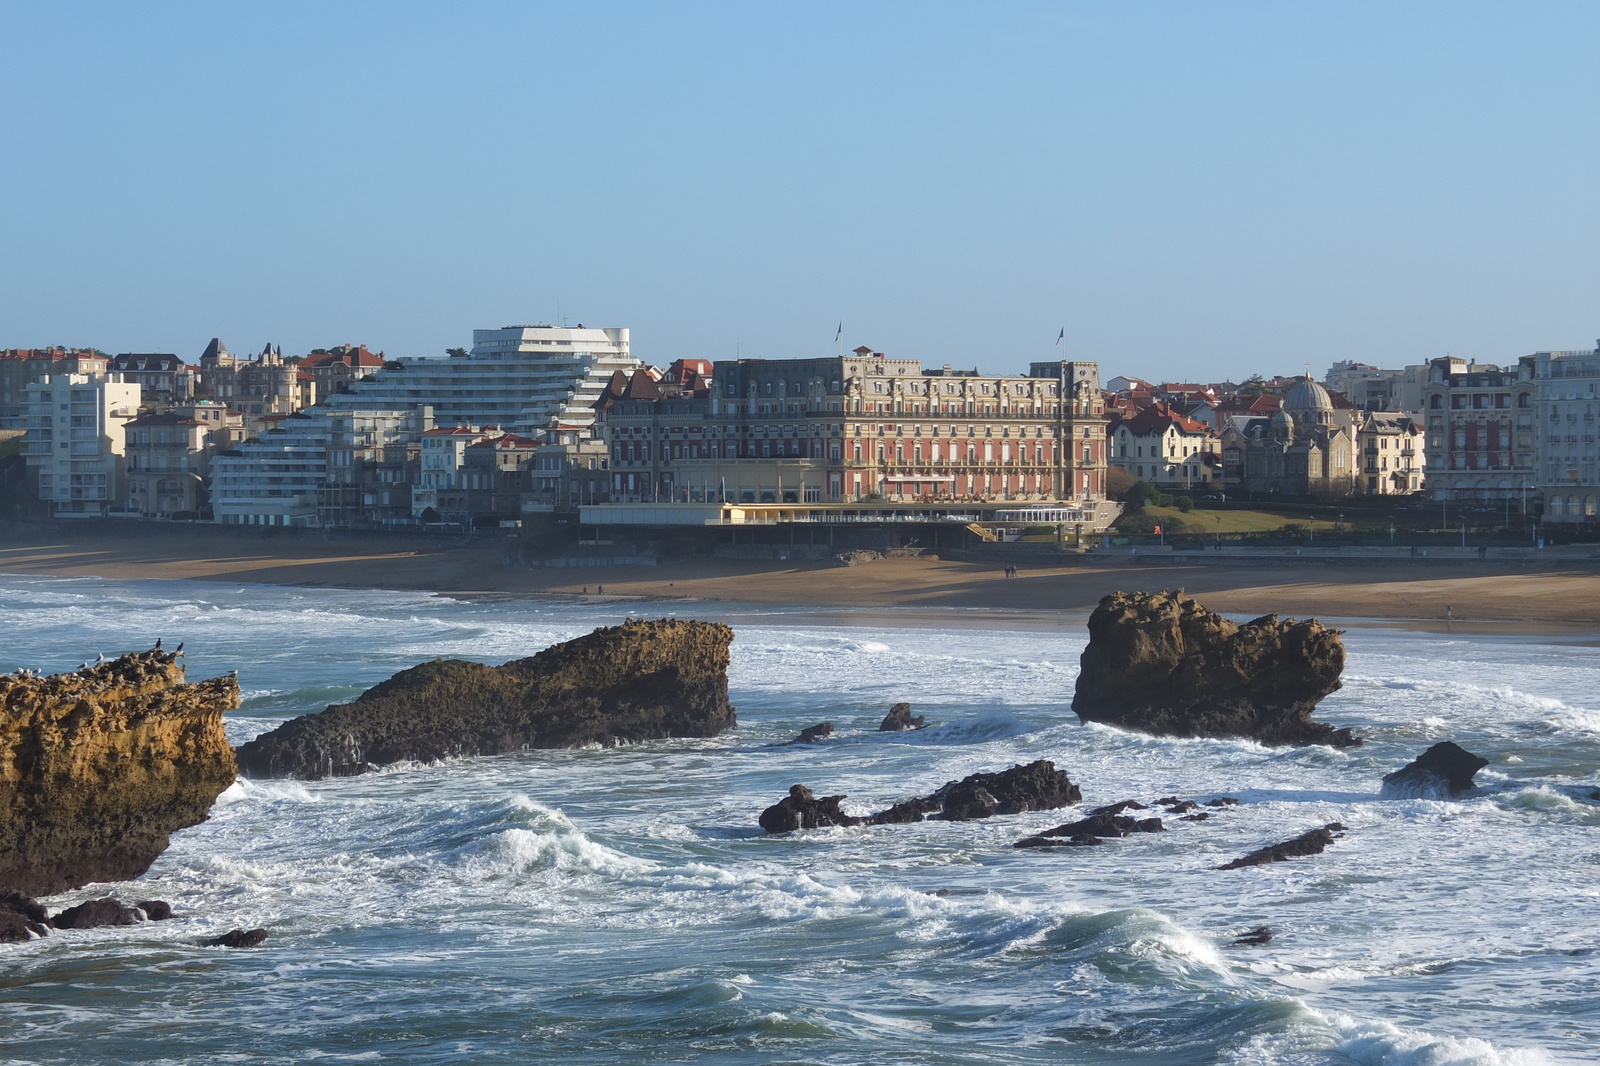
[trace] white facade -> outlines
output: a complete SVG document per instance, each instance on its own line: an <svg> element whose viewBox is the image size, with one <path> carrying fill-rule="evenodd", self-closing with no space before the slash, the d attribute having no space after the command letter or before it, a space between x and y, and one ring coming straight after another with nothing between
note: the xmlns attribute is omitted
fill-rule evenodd
<svg viewBox="0 0 1600 1066"><path fill-rule="evenodd" d="M460 426L451 428L435 428L421 434L420 468L419 483L412 488L412 514L419 517L430 508L437 512L465 509L466 476L463 469L467 447L490 436L475 427Z"/></svg>
<svg viewBox="0 0 1600 1066"><path fill-rule="evenodd" d="M124 383L114 375L60 374L46 376L24 387L27 463L36 470L39 499L49 504L54 517L99 517L107 514L113 501L124 498L123 469L125 450L125 423L137 416L142 390L137 383Z"/></svg>
<svg viewBox="0 0 1600 1066"><path fill-rule="evenodd" d="M322 491L330 486L330 470L349 471L366 455L379 453L386 444L407 437L414 439L428 427L431 414L426 406L401 410L335 411L315 408L287 418L278 428L240 446L233 455L218 455L212 462L212 504L214 519L219 524L271 525L318 525Z"/></svg>
<svg viewBox="0 0 1600 1066"><path fill-rule="evenodd" d="M503 430L534 437L557 422L586 428L593 423L593 405L615 371L631 372L639 363L630 355L629 330L528 326L475 330L473 349L465 356L412 359L351 384L348 392L332 395L324 406L333 409L388 408L425 404L433 406L437 425L461 424L494 425Z"/></svg>
<svg viewBox="0 0 1600 1066"><path fill-rule="evenodd" d="M1534 484L1543 502L1544 520L1554 522L1594 522L1600 515L1600 421L1600 345L1594 350L1539 352L1530 357L1535 385L1534 410Z"/></svg>

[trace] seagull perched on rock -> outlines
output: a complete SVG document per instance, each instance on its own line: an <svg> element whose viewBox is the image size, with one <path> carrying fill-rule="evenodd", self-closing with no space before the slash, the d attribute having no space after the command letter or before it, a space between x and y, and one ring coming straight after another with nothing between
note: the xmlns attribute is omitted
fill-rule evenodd
<svg viewBox="0 0 1600 1066"><path fill-rule="evenodd" d="M103 663L107 660L103 652L100 653L97 653L97 664Z"/></svg>

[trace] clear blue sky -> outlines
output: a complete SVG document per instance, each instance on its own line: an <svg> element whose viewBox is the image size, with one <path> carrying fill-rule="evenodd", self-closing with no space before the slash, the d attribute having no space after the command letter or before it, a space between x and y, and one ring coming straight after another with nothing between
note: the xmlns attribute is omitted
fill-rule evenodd
<svg viewBox="0 0 1600 1066"><path fill-rule="evenodd" d="M1100 360L1105 374L1203 380L1325 367L1343 357L1396 366L1446 353L1502 362L1541 348L1590 346L1600 334L1600 2L940 3L85 3L0 0L0 347L66 344L198 355L213 334L239 352L277 341L289 353L350 341L412 357L470 343L472 328L552 321L629 326L641 358L828 355L840 319L846 340L905 357L1012 372L1052 354L1063 325L1073 356Z"/></svg>

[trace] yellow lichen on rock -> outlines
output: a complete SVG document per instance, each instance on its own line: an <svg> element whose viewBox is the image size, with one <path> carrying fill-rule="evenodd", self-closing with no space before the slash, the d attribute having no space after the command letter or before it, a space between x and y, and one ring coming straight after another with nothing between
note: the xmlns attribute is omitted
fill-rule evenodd
<svg viewBox="0 0 1600 1066"><path fill-rule="evenodd" d="M222 725L222 713L239 705L239 686L232 676L189 684L176 654L157 650L129 654L74 672L45 677L0 675L0 887L32 894L52 893L96 881L124 880L141 874L167 846L170 832L204 821L216 796L234 780L237 768Z"/></svg>

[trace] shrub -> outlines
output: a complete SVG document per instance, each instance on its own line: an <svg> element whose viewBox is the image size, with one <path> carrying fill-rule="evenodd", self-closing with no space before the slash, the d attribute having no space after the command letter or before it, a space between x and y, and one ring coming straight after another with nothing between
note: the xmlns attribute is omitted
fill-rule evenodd
<svg viewBox="0 0 1600 1066"><path fill-rule="evenodd" d="M1175 502L1178 509L1184 513L1188 513L1194 509L1195 503L1192 497L1186 495L1177 497Z"/></svg>

